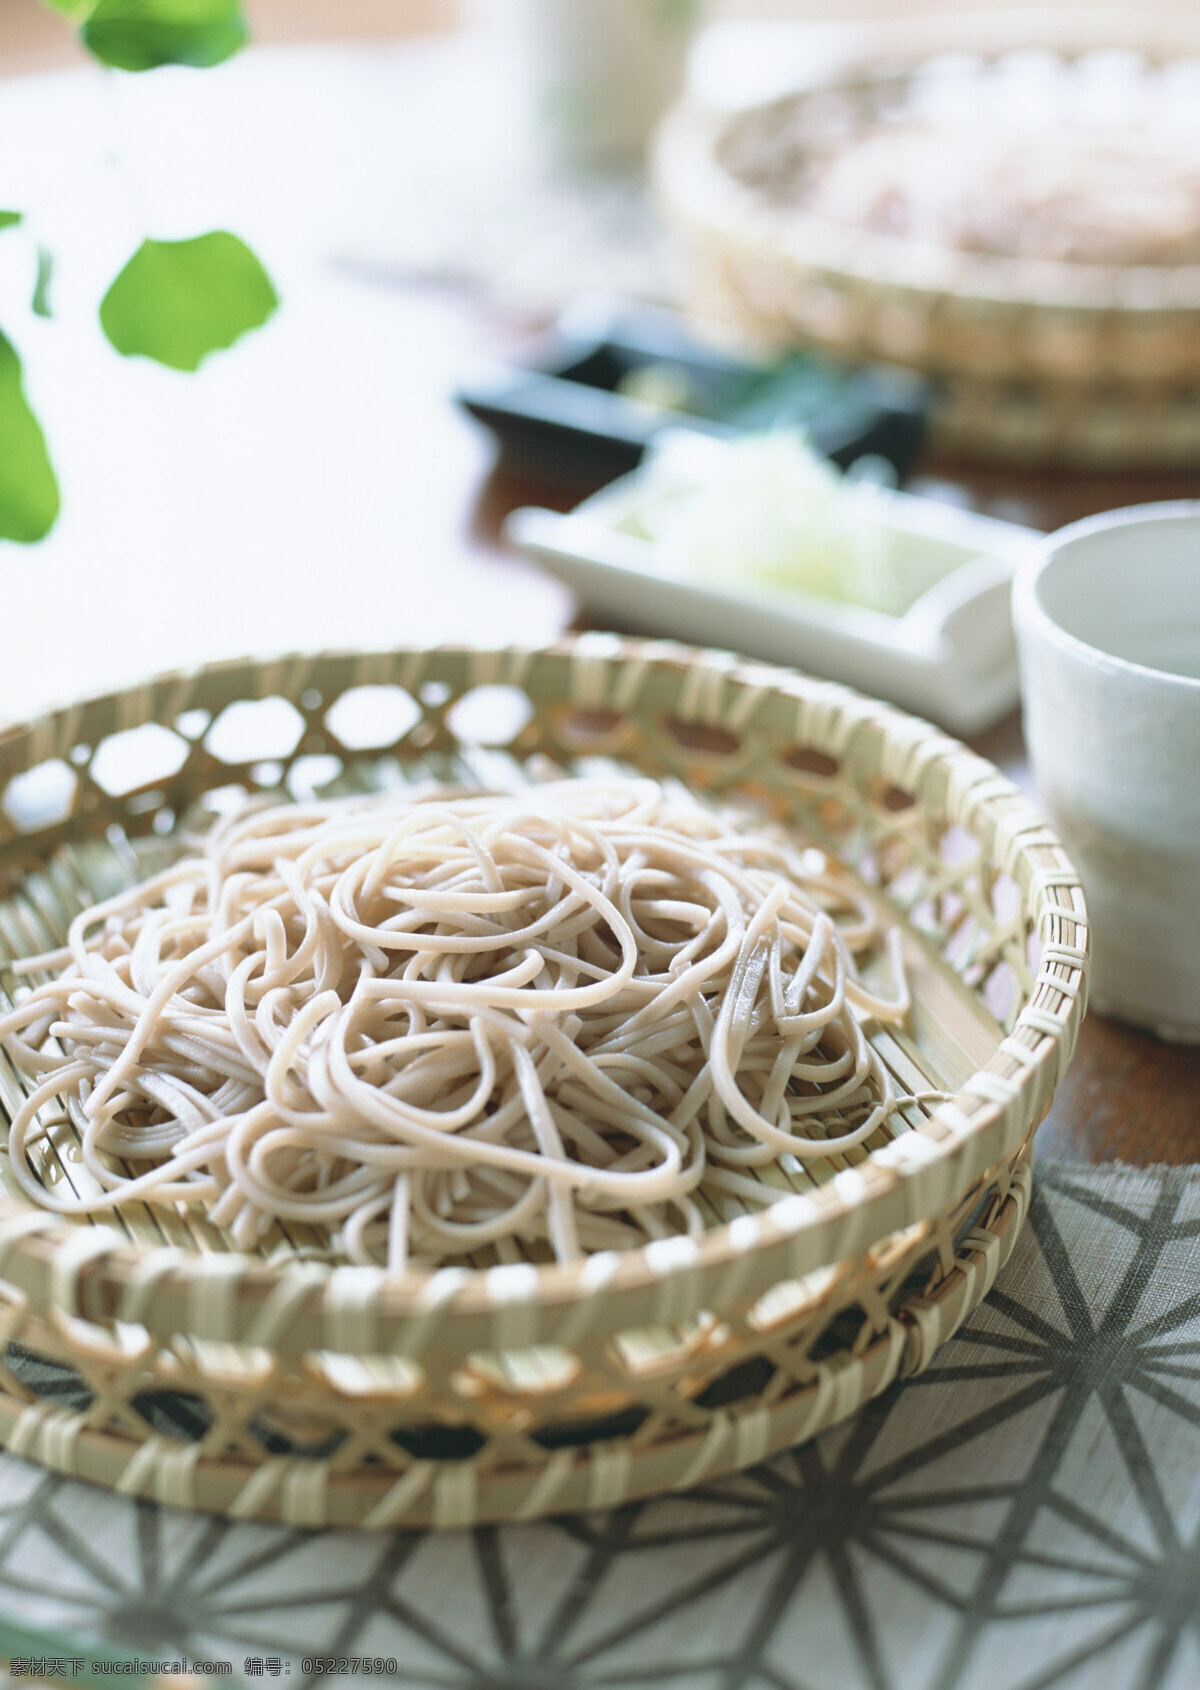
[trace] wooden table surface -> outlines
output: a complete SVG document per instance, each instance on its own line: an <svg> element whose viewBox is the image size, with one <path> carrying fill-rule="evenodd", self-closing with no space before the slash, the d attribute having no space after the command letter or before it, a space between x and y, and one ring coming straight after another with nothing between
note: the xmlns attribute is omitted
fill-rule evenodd
<svg viewBox="0 0 1200 1690"><path fill-rule="evenodd" d="M1094 1013L1085 1020L1074 1061L1037 1138L1040 1155L1087 1162L1120 1161L1137 1165L1200 1162L1200 1047L1178 1047ZM960 497L965 493L979 510L1048 530L1101 510L1163 499L1200 495L1200 476L1029 471L925 457L912 481L914 490ZM499 528L507 512L531 502L566 510L592 489L560 486L513 475L496 466L464 475L459 488L448 480L436 496L445 498L448 524L460 492L467 512L466 530L480 554L497 556L504 550ZM1033 790L1018 714L969 742L1020 784ZM521 331L509 320L488 321L467 305L438 301L435 309L463 314L463 328L477 345L480 332L493 335L498 350L520 353Z"/></svg>

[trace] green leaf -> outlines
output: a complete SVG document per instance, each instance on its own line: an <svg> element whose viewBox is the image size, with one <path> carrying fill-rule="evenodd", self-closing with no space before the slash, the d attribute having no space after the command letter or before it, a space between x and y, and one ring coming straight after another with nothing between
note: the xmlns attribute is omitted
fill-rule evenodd
<svg viewBox="0 0 1200 1690"><path fill-rule="evenodd" d="M0 1617L0 1658L7 1662L19 1659L54 1657L61 1661L72 1661L70 1683L85 1687L100 1687L111 1690L115 1663L120 1665L120 1681L125 1690L146 1690L153 1684L162 1684L156 1673L152 1678L137 1673L138 1658L112 1644L100 1644L40 1625L36 1629ZM82 1667L77 1672L73 1662L84 1656Z"/></svg>
<svg viewBox="0 0 1200 1690"><path fill-rule="evenodd" d="M139 72L170 64L206 67L218 64L239 50L249 38L240 0L97 0L82 26L81 37L88 50L102 62L123 70Z"/></svg>
<svg viewBox="0 0 1200 1690"><path fill-rule="evenodd" d="M231 346L240 336L266 322L278 304L277 294L259 260L241 240L229 232L218 231L181 241L145 240L111 285L99 309L102 328L116 350L126 356L142 355L180 370L194 371L208 354Z"/></svg>
<svg viewBox="0 0 1200 1690"><path fill-rule="evenodd" d="M43 0L43 4L52 10L76 22L80 22L93 8L96 0Z"/></svg>
<svg viewBox="0 0 1200 1690"><path fill-rule="evenodd" d="M0 230L15 226L22 222L23 216L21 212L6 210L0 210Z"/></svg>
<svg viewBox="0 0 1200 1690"><path fill-rule="evenodd" d="M55 522L61 505L59 491L41 428L24 395L20 359L10 342L0 333L0 537L28 544L43 539Z"/></svg>
<svg viewBox="0 0 1200 1690"><path fill-rule="evenodd" d="M37 272L31 304L34 313L44 318L52 317L52 312L49 300L49 290L53 275L54 260L52 254L46 247L39 245L37 251Z"/></svg>
<svg viewBox="0 0 1200 1690"><path fill-rule="evenodd" d="M682 29L690 26L698 20L699 0L658 0L657 10L660 24L668 28Z"/></svg>

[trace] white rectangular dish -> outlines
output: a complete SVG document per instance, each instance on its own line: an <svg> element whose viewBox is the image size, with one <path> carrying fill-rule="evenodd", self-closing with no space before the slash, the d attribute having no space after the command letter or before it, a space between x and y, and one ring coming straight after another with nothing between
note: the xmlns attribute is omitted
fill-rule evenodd
<svg viewBox="0 0 1200 1690"><path fill-rule="evenodd" d="M965 735L979 731L1012 710L1018 701L1018 675L1010 612L1011 580L1016 563L1038 536L1031 529L890 489L871 489L879 521L917 571L938 576L900 616L794 589L782 590L741 577L726 583L694 575L664 547L626 531L644 499L643 469L608 486L567 515L530 507L514 511L505 526L508 538L576 592L589 614L616 628L652 633L742 652L850 684Z"/></svg>

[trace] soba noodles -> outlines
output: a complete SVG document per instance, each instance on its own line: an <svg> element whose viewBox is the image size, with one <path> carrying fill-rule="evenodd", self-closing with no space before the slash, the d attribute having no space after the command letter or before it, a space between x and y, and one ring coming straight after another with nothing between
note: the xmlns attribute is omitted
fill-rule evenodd
<svg viewBox="0 0 1200 1690"><path fill-rule="evenodd" d="M853 956L882 941L870 905L826 859L643 780L572 780L509 795L427 789L400 797L253 808L214 826L193 854L74 918L64 950L22 961L23 971L56 971L0 1019L0 1041L32 1084L7 1141L13 1175L35 1203L76 1216L138 1203L197 1206L241 1248L253 1248L277 1221L326 1227L347 1260L424 1268L491 1248L492 1259L571 1259L705 1225L699 1185L761 1206L783 1194L753 1171L782 1158L826 1158L869 1139L897 1104L888 1073L863 1032L866 1021L899 1021L908 1007L896 933L890 933L893 995L883 999L861 983ZM96 1196L42 1184L31 1160L43 1107L63 1099Z"/></svg>

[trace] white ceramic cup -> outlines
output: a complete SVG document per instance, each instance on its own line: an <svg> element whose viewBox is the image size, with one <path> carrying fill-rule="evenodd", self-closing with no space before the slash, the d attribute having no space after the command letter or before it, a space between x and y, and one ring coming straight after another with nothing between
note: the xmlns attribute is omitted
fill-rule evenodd
<svg viewBox="0 0 1200 1690"><path fill-rule="evenodd" d="M1014 588L1014 619L1018 642L1027 744L1038 792L1083 881L1092 932L1091 1005L1175 1041L1200 1042L1200 501L1132 507L1089 518L1049 536L1022 565Z"/></svg>
<svg viewBox="0 0 1200 1690"><path fill-rule="evenodd" d="M516 0L515 19L531 74L536 123L553 161L587 169L640 165L651 130L683 85L687 51L700 8L698 0Z"/></svg>

